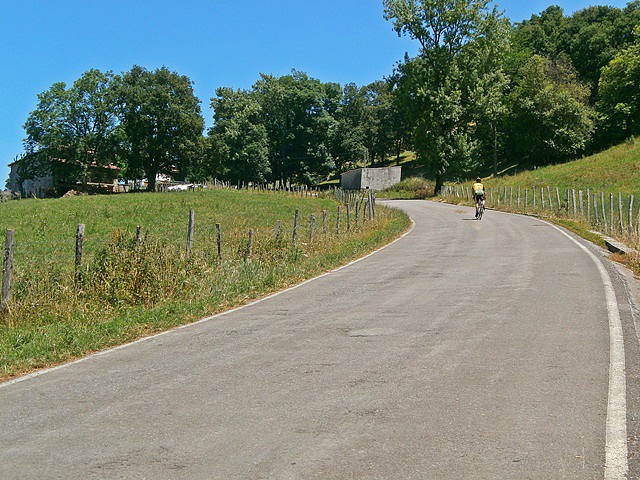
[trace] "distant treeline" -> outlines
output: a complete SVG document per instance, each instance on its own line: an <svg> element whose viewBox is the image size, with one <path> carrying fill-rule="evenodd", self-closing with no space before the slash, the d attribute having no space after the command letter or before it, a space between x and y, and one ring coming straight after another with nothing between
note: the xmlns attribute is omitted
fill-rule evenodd
<svg viewBox="0 0 640 480"><path fill-rule="evenodd" d="M385 79L363 86L326 83L298 71L279 77L263 74L249 90L219 87L212 98L213 126L205 132L204 120L190 80L163 67L152 72L138 66L119 75L91 69L69 87L59 82L38 96L38 105L25 122L26 137L20 172L22 179L52 173L61 180L87 179L93 166L118 165L124 179L148 178L151 189L158 173L198 180L215 178L236 182L287 180L294 183L313 184L355 166L379 164L409 148L414 151L423 174L435 178L437 190L445 179L494 170L516 163L529 167L564 161L604 148L640 133L640 0L630 1L625 9L595 5L568 16L556 5L520 23L512 24L495 5L491 10L488 0L383 0L385 15L399 35L407 35L419 42L418 56L404 58Z"/></svg>

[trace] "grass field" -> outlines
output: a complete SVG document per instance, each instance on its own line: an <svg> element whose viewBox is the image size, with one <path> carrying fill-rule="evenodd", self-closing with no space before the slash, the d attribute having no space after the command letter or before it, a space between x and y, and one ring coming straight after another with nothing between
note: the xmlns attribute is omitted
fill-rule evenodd
<svg viewBox="0 0 640 480"><path fill-rule="evenodd" d="M32 199L3 203L0 208L0 227L15 230L15 272L11 303L0 322L0 378L4 379L38 368L54 364L205 317L286 287L343 264L391 241L408 228L409 219L400 212L378 207L375 221L352 220L348 233L343 209L341 232L337 233L337 202L330 198L298 197L286 194L244 192L232 190L78 197L43 200ZM83 263L78 277L74 270L76 227L81 223L86 225ZM190 209L195 213L194 247L187 256L187 229ZM216 223L220 224L223 238L222 261L218 261ZM297 208L301 214L296 245L292 245L294 215ZM249 228L254 230L252 256L247 258ZM328 211L327 232L323 233L322 210ZM316 216L314 236L310 236L311 214ZM136 228L142 227L143 241L136 241ZM274 237L275 222L281 222L280 236Z"/></svg>

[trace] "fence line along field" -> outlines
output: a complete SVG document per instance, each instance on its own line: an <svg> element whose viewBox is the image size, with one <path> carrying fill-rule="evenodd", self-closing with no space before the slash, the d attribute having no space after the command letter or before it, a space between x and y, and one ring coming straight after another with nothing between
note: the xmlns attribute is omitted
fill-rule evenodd
<svg viewBox="0 0 640 480"><path fill-rule="evenodd" d="M487 207L508 211L547 215L577 221L604 234L617 238L634 246L640 244L640 208L635 195L624 195L620 192L594 192L589 188L581 189L571 188L561 189L556 186L505 186L499 189L489 188L486 197ZM474 203L470 187L462 185L455 186L445 186L440 193L446 200L458 203Z"/></svg>
<svg viewBox="0 0 640 480"><path fill-rule="evenodd" d="M494 209L541 216L566 226L589 240L604 246L602 235L612 237L625 245L615 245L613 250L620 246L629 253L615 257L640 275L640 192L640 145L632 138L626 142L594 155L562 164L551 165L514 174L484 179L487 206ZM445 185L439 193L440 198L452 203L473 204L470 189L472 181Z"/></svg>
<svg viewBox="0 0 640 480"><path fill-rule="evenodd" d="M0 324L0 378L5 378L111 346L206 316L296 283L347 262L391 241L410 226L407 216L396 210L376 206L373 196L338 191L313 197L296 193L207 189L199 191L111 196L85 196L46 200L33 199L2 203L0 210L0 229L13 232L11 294L3 300Z"/></svg>

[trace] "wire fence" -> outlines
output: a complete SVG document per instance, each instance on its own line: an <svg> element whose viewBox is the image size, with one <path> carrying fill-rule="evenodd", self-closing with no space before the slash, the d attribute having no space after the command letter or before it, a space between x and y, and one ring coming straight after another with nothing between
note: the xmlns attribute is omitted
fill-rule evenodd
<svg viewBox="0 0 640 480"><path fill-rule="evenodd" d="M635 195L625 195L620 192L595 191L589 188L583 189L542 186L523 186L517 185L497 189L489 188L486 192L486 207L533 214L550 215L569 219L583 223L594 230L627 243L633 247L640 247L640 202ZM470 187L463 185L447 185L442 188L440 195L449 201L456 203L473 202L473 194Z"/></svg>
<svg viewBox="0 0 640 480"><path fill-rule="evenodd" d="M180 264L185 271L196 265L202 269L225 267L248 262L267 262L276 258L294 261L303 249L313 250L346 234L354 233L373 224L376 217L375 196L370 192L349 192L337 189L322 192L305 188L284 189L271 191L300 197L326 195L339 203L333 212L327 209L309 213L309 206L292 209L289 216L268 227L263 224L250 226L245 219L239 219L230 225L212 221L211 217L192 209L185 211L182 225L177 225L162 238L152 225L138 225L134 231L114 231L91 234L90 223L78 223L74 233L52 239L44 230L17 241L18 232L13 229L6 229L2 277L0 311L5 314L12 306L12 292L18 292L21 301L39 302L38 295L45 295L44 290L76 293L89 288L98 288L97 282L115 282L114 275L106 270L120 270L133 276L152 256L154 260L147 269L174 271L174 266ZM247 190L270 191L257 186L243 186ZM232 188L228 185L216 184L213 188Z"/></svg>

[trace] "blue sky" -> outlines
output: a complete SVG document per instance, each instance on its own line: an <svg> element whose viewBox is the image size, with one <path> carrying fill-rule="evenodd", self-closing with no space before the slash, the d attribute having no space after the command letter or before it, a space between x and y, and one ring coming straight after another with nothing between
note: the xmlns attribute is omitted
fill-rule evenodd
<svg viewBox="0 0 640 480"><path fill-rule="evenodd" d="M281 76L295 68L325 82L366 84L387 76L406 51L411 55L418 51L415 42L397 36L383 16L382 0L134 0L0 0L0 141L0 187L4 186L9 170L7 166L22 151L23 125L28 115L36 107L37 95L59 80L70 84L91 68L122 73L136 64L152 69L165 66L192 79L208 127L213 116L208 104L217 87L249 88L264 73ZM551 0L498 0L498 5L513 22L523 20L553 4L561 5L567 14L594 4L604 4L623 8L628 0L555 1Z"/></svg>

